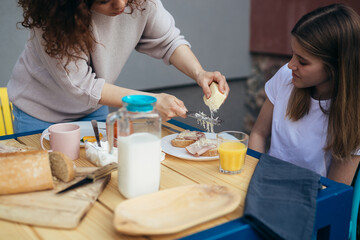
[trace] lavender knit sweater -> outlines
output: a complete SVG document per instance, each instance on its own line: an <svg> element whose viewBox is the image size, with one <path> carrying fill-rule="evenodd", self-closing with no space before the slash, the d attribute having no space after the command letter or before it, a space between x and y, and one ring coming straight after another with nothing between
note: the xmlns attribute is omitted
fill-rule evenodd
<svg viewBox="0 0 360 240"><path fill-rule="evenodd" d="M118 77L133 49L164 61L169 65L169 58L177 47L184 44L190 45L180 34L180 30L175 27L174 19L164 8L160 0L146 1L146 10L142 12L137 10L132 14L123 14L113 17L106 16L93 11L92 26L95 38L98 43L90 56L81 56L85 58L72 63L67 66L68 72L64 70L64 62L52 57L45 53L42 43L42 33L39 29L31 30L29 38L23 51L14 67L8 86L9 99L20 109L30 115L44 121L53 122L62 122L75 120L85 116L101 107L98 103L104 83L114 83Z"/></svg>

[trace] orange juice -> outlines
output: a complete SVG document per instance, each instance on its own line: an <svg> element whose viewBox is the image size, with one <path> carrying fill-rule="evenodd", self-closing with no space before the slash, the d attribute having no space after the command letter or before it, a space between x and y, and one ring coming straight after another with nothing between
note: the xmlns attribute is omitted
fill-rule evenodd
<svg viewBox="0 0 360 240"><path fill-rule="evenodd" d="M247 148L245 144L239 142L235 142L230 141L226 142L222 142L218 148L220 162L220 166L222 170L234 172L236 171L240 171L244 164Z"/></svg>

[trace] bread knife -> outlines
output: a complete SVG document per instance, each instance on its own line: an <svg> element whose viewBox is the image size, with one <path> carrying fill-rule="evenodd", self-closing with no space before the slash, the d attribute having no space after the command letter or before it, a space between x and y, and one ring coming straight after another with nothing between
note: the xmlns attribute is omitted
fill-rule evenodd
<svg viewBox="0 0 360 240"><path fill-rule="evenodd" d="M55 192L56 194L63 193L69 190L74 189L85 184L90 183L96 182L98 180L106 176L118 168L118 164L113 162L113 163L108 164L99 168L92 172L84 176L78 177L69 183L62 187L56 189Z"/></svg>

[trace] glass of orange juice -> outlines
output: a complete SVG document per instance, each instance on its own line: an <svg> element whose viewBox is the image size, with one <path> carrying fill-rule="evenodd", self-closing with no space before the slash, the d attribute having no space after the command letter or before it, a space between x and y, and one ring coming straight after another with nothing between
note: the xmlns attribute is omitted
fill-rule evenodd
<svg viewBox="0 0 360 240"><path fill-rule="evenodd" d="M240 173L243 167L245 162L245 158L248 146L248 142L249 136L245 133L238 131L224 131L217 134L218 145L219 159L220 163L219 166L220 172L228 174L236 174Z"/></svg>

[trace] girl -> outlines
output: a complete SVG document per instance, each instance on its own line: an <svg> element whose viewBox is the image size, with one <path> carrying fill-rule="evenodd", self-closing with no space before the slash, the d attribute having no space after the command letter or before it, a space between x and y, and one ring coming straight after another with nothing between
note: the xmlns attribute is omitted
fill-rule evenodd
<svg viewBox="0 0 360 240"><path fill-rule="evenodd" d="M317 9L303 16L296 24L291 33L292 58L289 63L282 67L265 85L266 99L250 135L249 148L262 152L265 152L265 140L271 134L271 141L269 155L291 162L299 166L310 169L335 181L351 184L359 162L360 134L360 83L360 17L354 10L347 6L340 4L335 4Z"/></svg>
<svg viewBox="0 0 360 240"><path fill-rule="evenodd" d="M9 96L14 106L15 126L15 132L21 132L36 129L43 129L54 123L71 121L96 119L105 120L108 113L108 106L122 107L122 96L133 94L146 94L155 96L157 100L156 107L164 121L176 116L185 117L187 109L182 101L171 95L165 94L153 94L141 92L113 85L134 48L138 51L163 60L167 64L171 64L197 82L206 96L210 97L211 92L209 86L213 81L218 82L220 91L227 94L229 89L224 76L218 72L208 72L204 70L190 49L189 44L174 25L174 19L164 8L160 0L19 0L18 4L24 9L22 25L30 30L30 36L23 51L16 64L7 87Z"/></svg>

